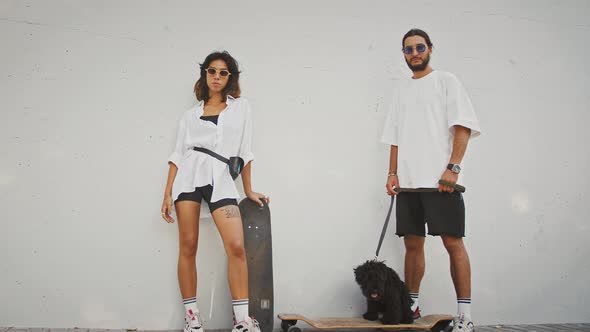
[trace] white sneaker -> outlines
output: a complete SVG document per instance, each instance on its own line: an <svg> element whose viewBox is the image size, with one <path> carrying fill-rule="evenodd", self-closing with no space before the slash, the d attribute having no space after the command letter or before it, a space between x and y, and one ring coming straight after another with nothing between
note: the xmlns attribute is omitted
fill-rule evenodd
<svg viewBox="0 0 590 332"><path fill-rule="evenodd" d="M233 332L261 332L259 325L259 323L254 319L249 317L242 321L237 323L234 327L232 331Z"/></svg>
<svg viewBox="0 0 590 332"><path fill-rule="evenodd" d="M461 315L454 318L453 321L453 327L452 332L471 332L475 331L473 322L469 319L465 318L463 314L461 314Z"/></svg>
<svg viewBox="0 0 590 332"><path fill-rule="evenodd" d="M185 315L185 321L184 332L204 332L201 316L199 311L195 312L191 310L189 310Z"/></svg>

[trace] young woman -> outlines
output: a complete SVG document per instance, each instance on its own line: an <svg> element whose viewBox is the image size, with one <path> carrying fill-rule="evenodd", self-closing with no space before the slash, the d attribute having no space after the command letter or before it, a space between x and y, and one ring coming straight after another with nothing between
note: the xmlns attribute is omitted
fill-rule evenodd
<svg viewBox="0 0 590 332"><path fill-rule="evenodd" d="M209 54L201 65L200 76L193 89L200 104L184 113L180 121L175 149L169 159L169 167L168 178L161 210L163 219L169 223L175 222L171 215L173 204L177 215L179 231L179 246L178 273L179 285L185 308L185 323L184 332L203 332L202 322L197 305L197 287L196 256L199 228L199 218L209 214L202 201L207 203L210 212L221 236L228 259L228 275L234 315L234 332L260 332L257 321L248 315L248 274L244 245L242 223L237 200L239 196L227 164L202 151L193 148L205 148L227 158L239 155L244 161L244 167L241 173L244 191L248 198L262 205L262 200L270 201L265 195L252 191L251 180L251 163L253 156L251 149L252 129L249 103L240 96L238 62L226 51Z"/></svg>

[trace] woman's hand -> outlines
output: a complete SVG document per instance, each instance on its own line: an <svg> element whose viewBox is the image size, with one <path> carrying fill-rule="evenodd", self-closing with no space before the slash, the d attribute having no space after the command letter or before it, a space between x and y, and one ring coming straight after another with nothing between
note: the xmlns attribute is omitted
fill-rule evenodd
<svg viewBox="0 0 590 332"><path fill-rule="evenodd" d="M246 195L249 199L257 203L261 206L263 206L263 202L260 200L265 200L267 204L270 204L270 198L267 196L266 196L263 194L251 191L249 192L247 192Z"/></svg>
<svg viewBox="0 0 590 332"><path fill-rule="evenodd" d="M174 223L175 221L170 215L172 211L172 199L171 195L165 195L162 205L161 212L162 217L166 222L170 223Z"/></svg>

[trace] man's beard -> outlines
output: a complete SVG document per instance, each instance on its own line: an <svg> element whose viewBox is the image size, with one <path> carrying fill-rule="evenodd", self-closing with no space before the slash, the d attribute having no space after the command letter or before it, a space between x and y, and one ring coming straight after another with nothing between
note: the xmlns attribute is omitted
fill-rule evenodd
<svg viewBox="0 0 590 332"><path fill-rule="evenodd" d="M413 72L424 71L427 67L429 63L430 57L429 53L424 60L423 58L423 60L422 63L414 65L411 64L411 62L406 59L406 62L408 66L412 71Z"/></svg>

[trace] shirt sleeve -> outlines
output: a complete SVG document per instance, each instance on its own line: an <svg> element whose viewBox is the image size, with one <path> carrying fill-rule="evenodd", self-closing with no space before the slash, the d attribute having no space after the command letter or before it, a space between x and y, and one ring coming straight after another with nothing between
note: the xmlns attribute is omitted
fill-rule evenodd
<svg viewBox="0 0 590 332"><path fill-rule="evenodd" d="M450 130L454 132L454 126L459 125L471 129L471 137L473 138L479 136L481 132L480 126L470 99L465 89L458 79L453 75L451 75L448 81L446 90L448 126Z"/></svg>
<svg viewBox="0 0 590 332"><path fill-rule="evenodd" d="M239 151L239 155L244 161L245 165L254 159L254 156L252 152L252 126L251 111L250 106L247 100L243 99L242 101L245 113L245 118L243 132Z"/></svg>
<svg viewBox="0 0 590 332"><path fill-rule="evenodd" d="M381 139L383 143L398 146L398 114L399 110L397 97L396 97L395 92L386 117Z"/></svg>
<svg viewBox="0 0 590 332"><path fill-rule="evenodd" d="M184 145L186 134L186 124L183 116L183 118L180 121L178 129L177 134L176 142L174 150L168 159L168 162L175 164L178 168L185 152Z"/></svg>

